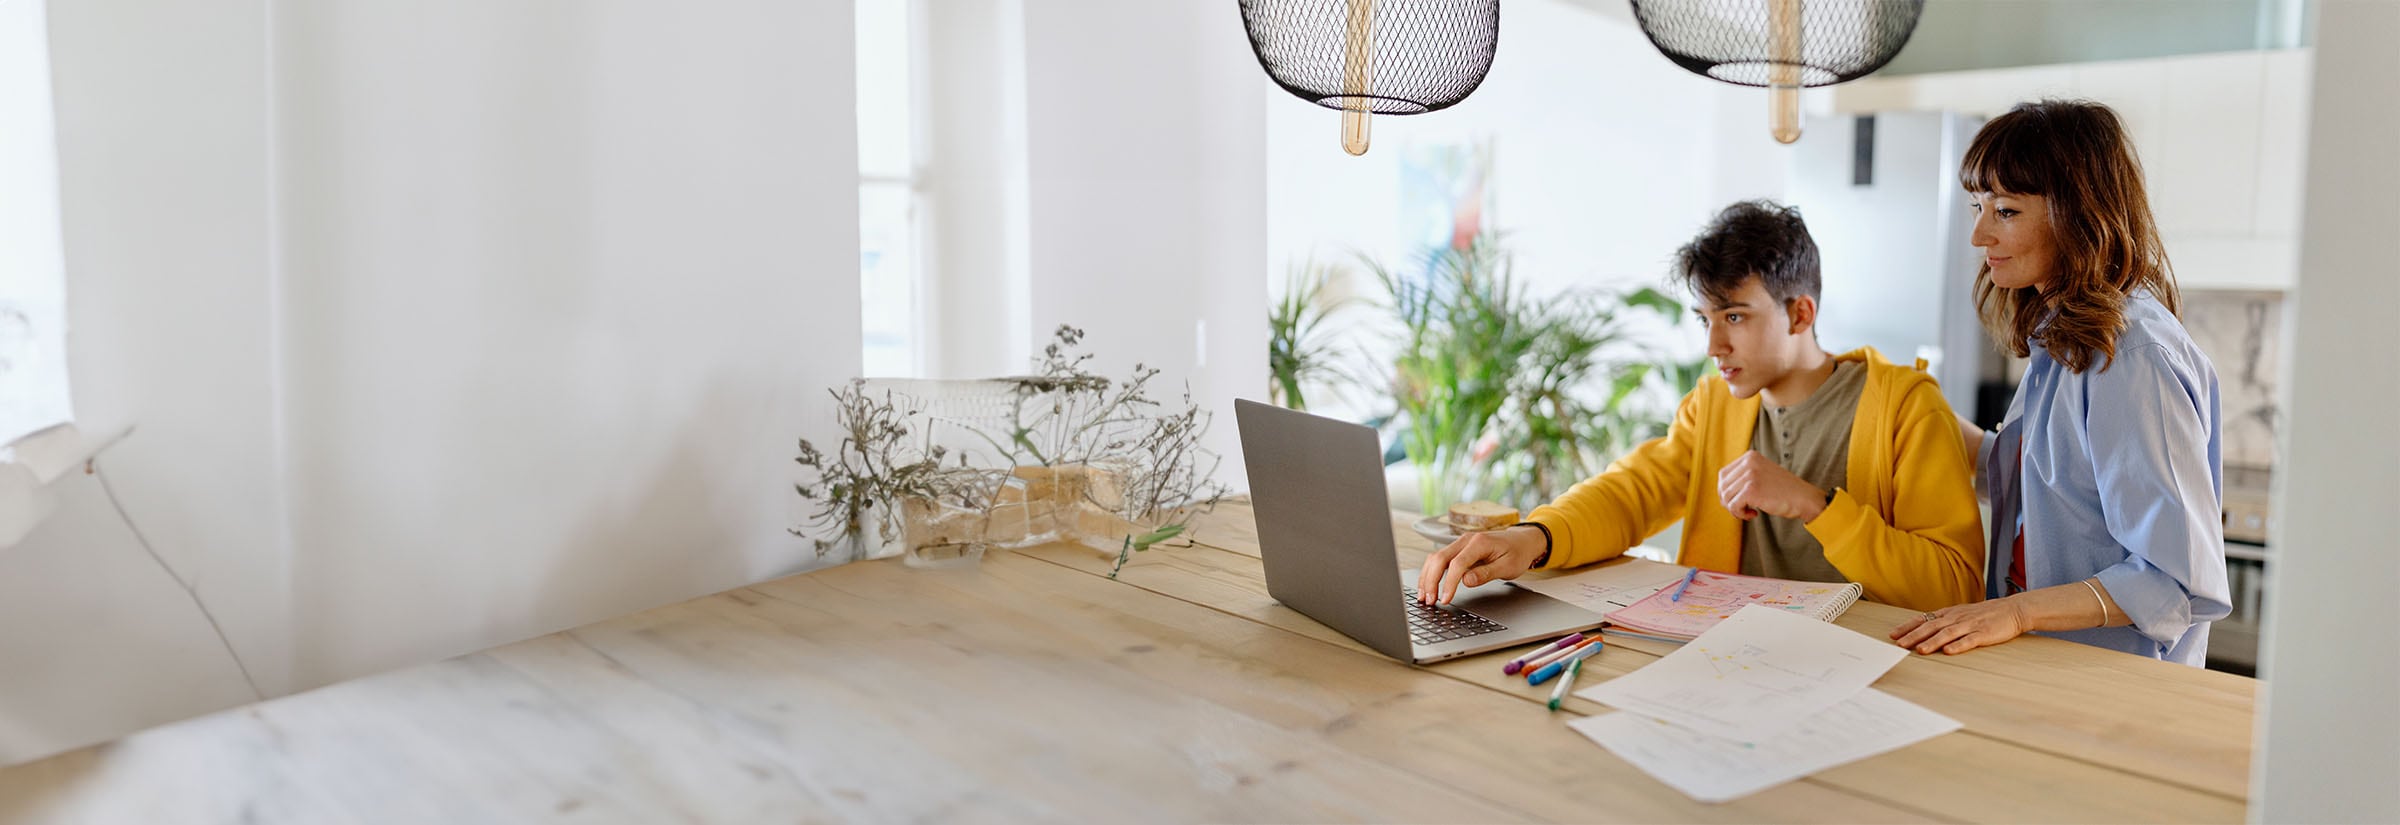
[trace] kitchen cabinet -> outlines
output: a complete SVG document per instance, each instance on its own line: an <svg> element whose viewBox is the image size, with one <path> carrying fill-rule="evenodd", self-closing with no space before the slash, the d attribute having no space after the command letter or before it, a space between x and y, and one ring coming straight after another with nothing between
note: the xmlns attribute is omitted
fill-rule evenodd
<svg viewBox="0 0 2400 825"><path fill-rule="evenodd" d="M1990 117L2021 101L2049 97L2081 97L2105 103L2120 114L2143 162L2153 210L2181 286L2187 289L2286 290L2295 284L2311 63L2308 49L2250 51L2064 65L1872 77L1834 88L1832 95L1816 99L1835 114L1864 114L1888 111L1954 111Z"/></svg>

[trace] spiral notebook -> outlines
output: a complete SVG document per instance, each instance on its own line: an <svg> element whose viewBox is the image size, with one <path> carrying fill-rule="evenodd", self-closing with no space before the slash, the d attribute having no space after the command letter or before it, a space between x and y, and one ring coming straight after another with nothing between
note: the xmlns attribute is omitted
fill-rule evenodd
<svg viewBox="0 0 2400 825"><path fill-rule="evenodd" d="M1679 599L1671 598L1680 582L1663 587L1655 593L1624 608L1605 614L1609 624L1633 633L1677 640L1693 639L1750 603L1776 608L1823 621L1834 621L1863 595L1863 587L1856 583L1805 582L1704 571L1698 572Z"/></svg>

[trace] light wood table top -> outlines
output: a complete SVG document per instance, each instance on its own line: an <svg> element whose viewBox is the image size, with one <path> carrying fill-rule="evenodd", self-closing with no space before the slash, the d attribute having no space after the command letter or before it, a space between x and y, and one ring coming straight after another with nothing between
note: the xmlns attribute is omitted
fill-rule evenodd
<svg viewBox="0 0 2400 825"><path fill-rule="evenodd" d="M1909 657L1876 686L1964 722L1966 729L1720 805L1695 803L1565 727L1568 717L1607 711L1579 698L1557 715L1542 710L1548 691L1499 674L1503 652L1419 668L1385 658L1267 597L1248 508L1238 501L1202 518L1194 546L1150 549L1108 581L1109 555L1071 544L992 554L979 567L927 571L884 560L814 571L467 655L188 720L0 772L0 822L145 822L1468 821L1527 820L1658 822L2108 821L2236 822L2244 816L2256 681L2039 637L1954 657ZM1616 638L1586 665L1585 685L1641 667L1672 647ZM1862 602L1838 623L1879 637L1909 611ZM1405 565L1433 549L1396 513L1392 525Z"/></svg>

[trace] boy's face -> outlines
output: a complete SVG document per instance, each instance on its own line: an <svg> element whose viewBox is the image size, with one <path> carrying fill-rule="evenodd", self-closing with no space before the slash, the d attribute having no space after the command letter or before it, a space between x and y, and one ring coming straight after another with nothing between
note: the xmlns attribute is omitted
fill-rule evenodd
<svg viewBox="0 0 2400 825"><path fill-rule="evenodd" d="M1813 303L1807 297L1796 298L1793 303L1809 305L1795 319L1793 309L1773 299L1758 277L1750 277L1723 297L1723 303L1703 297L1707 305L1696 310L1709 335L1709 354L1714 360L1736 399L1746 399L1776 384L1795 370L1812 339Z"/></svg>

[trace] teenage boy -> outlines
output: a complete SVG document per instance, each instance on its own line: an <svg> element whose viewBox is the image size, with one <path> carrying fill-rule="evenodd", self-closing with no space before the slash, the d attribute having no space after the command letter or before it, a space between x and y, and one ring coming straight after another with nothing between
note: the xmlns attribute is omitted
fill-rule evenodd
<svg viewBox="0 0 2400 825"><path fill-rule="evenodd" d="M1674 277L1696 297L1719 374L1703 378L1682 401L1667 436L1647 442L1510 528L1464 536L1430 557L1420 571L1419 593L1428 601L1446 604L1460 586L1513 578L1531 569L1572 567L1614 558L1681 518L1685 523L1678 563L1703 569L1798 580L1860 583L1869 599L1920 611L1979 600L1985 556L1969 461L1955 419L1933 380L1921 370L1893 365L1871 348L1830 355L1815 338L1821 284L1817 249L1796 209L1752 200L1727 207L1675 257Z"/></svg>

